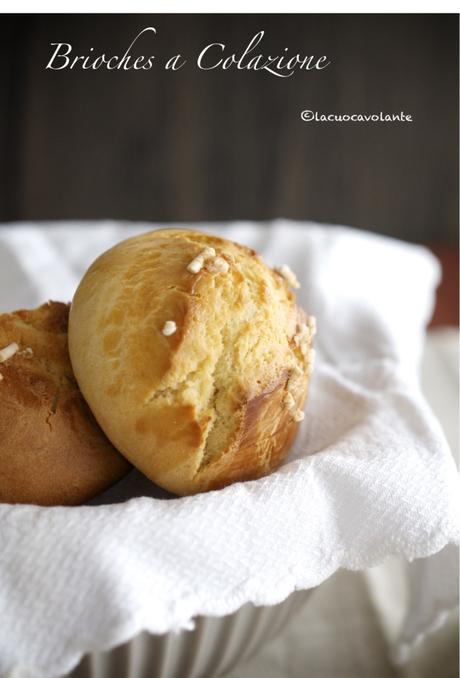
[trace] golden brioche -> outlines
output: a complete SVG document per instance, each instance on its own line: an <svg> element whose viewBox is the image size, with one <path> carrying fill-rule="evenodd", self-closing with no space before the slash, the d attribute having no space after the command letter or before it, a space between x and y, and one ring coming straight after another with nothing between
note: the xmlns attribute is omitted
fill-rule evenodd
<svg viewBox="0 0 460 678"><path fill-rule="evenodd" d="M67 337L68 305L54 301L33 310L23 310L0 315L0 502L19 503L32 503L44 505L81 503L97 494L118 480L131 468L129 463L115 450L98 426L79 390L74 378L68 354Z"/></svg>
<svg viewBox="0 0 460 678"><path fill-rule="evenodd" d="M258 478L278 466L288 451L300 420L311 366L312 325L297 305L288 284L289 270L280 274L267 267L254 251L235 243L196 231L167 229L154 231L122 242L99 257L86 272L73 299L69 319L69 351L77 381L98 422L117 449L154 482L173 493L183 495L222 487L235 481Z"/></svg>

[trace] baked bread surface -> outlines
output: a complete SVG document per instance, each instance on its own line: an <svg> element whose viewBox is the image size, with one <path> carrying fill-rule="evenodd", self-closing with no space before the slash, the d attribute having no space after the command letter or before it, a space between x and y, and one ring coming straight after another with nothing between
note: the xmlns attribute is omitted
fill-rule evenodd
<svg viewBox="0 0 460 678"><path fill-rule="evenodd" d="M258 478L278 466L287 453L298 426L295 415L303 406L311 365L310 337L303 353L293 340L305 317L283 277L266 266L254 251L232 242L196 231L168 229L149 232L122 242L99 257L84 275L72 302L69 321L69 350L77 381L98 422L115 446L153 481L169 491L181 495L219 488L235 481ZM209 261L196 273L189 271L189 264L209 246L229 270L215 270ZM178 328L169 336L162 332L168 320Z"/></svg>
<svg viewBox="0 0 460 678"><path fill-rule="evenodd" d="M131 466L113 447L101 430L83 398L73 375L68 353L67 342L68 304L49 302L34 310L23 310L0 315L0 350L12 346L15 353L0 362L0 502L49 505L82 503L102 491L125 475Z"/></svg>

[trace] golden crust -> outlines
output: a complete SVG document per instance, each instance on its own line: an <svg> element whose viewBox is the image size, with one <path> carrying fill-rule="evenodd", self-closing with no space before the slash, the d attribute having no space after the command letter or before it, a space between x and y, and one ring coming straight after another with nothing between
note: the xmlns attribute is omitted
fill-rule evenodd
<svg viewBox="0 0 460 678"><path fill-rule="evenodd" d="M56 302L49 302L34 310L23 310L0 315L0 350L15 342L19 347L16 353L0 364L0 502L49 505L62 504L79 504L94 496L121 478L131 466L113 447L100 429L83 398L74 378L68 354L67 339L68 305Z"/></svg>
<svg viewBox="0 0 460 678"><path fill-rule="evenodd" d="M287 453L296 431L295 412L303 406L311 365L310 336L301 351L293 339L299 326L305 319L283 277L267 267L254 251L232 242L196 231L168 229L155 231L122 242L99 257L87 271L73 299L69 321L69 350L77 381L98 422L116 447L153 481L176 494L188 494L220 487L235 481L259 477L277 467ZM213 248L228 266L208 267L206 261L199 272L191 273L187 267L206 247ZM161 332L167 321L174 321L178 329L168 337ZM292 395L291 406L285 404L287 392Z"/></svg>

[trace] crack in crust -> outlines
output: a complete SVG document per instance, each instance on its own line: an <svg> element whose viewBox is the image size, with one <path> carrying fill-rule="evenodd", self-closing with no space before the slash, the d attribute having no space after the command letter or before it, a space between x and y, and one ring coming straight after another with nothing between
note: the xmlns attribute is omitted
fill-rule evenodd
<svg viewBox="0 0 460 678"><path fill-rule="evenodd" d="M172 399L177 398L181 391L193 384L194 380L202 371L207 360L202 360L197 367L191 370L176 384L155 390L145 401L143 405L148 405L162 398L166 398L170 397Z"/></svg>
<svg viewBox="0 0 460 678"><path fill-rule="evenodd" d="M221 345L221 349L212 373L212 392L207 404L207 411L211 410L211 422L207 430L205 440L201 452L201 456L194 477L196 477L203 469L207 465L212 461L209 442L212 435L215 430L218 423L219 417L217 406L218 397L220 392L220 384L217 386L217 381L223 362L226 346L225 335L226 337L227 324L225 327L220 329Z"/></svg>
<svg viewBox="0 0 460 678"><path fill-rule="evenodd" d="M235 381L235 376L242 372L245 362L257 353L264 340L263 335L256 335L254 342L238 355L241 339L245 336L249 320L243 321L234 329L231 315L219 329L220 347L210 375L211 389L206 404L196 413L197 421L205 421L204 429L193 476L196 481L212 465L223 461L226 456L232 464L232 459L251 438L265 407L270 407L269 400L277 397L272 394L279 390L286 394L289 382L296 372L302 376L296 390L296 403L301 405L305 374L304 357L291 347L291 355L296 364L290 369L284 368L277 377L272 374L269 383L263 376L263 370L254 392L247 393L242 386L229 396L228 385ZM277 443L287 427L297 429L296 423L281 404L274 413L275 431L266 426L262 440L258 441L256 454L261 473L268 472L273 466L279 453ZM188 372L178 383L155 391L144 403L148 405L165 398L171 403L180 403L186 388L198 384L203 377L209 362L206 358L196 367ZM260 290L258 280L245 279L250 302L255 310L260 302ZM224 291L225 282L216 285L216 292L231 294L229 305L233 305L239 292L234 281L228 286L228 282ZM300 309L296 311L298 317L304 319L305 315ZM286 335L286 340L288 347L293 339ZM237 264L230 275L239 273ZM169 289L178 289L172 284Z"/></svg>

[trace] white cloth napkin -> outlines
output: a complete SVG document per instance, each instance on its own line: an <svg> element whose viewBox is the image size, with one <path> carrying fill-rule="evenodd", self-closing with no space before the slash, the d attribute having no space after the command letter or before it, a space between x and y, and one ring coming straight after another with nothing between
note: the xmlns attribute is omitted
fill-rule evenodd
<svg viewBox="0 0 460 678"><path fill-rule="evenodd" d="M240 222L227 225L194 225L255 247L269 264L289 264L301 279L300 304L318 318L317 357L305 418L290 456L279 470L267 478L188 498L168 499L136 471L88 506L73 508L0 505L0 676L21 667L25 675L47 678L67 672L85 652L117 645L144 629L156 633L191 627L194 615L225 615L249 601L259 605L277 604L296 589L317 586L339 568L362 569L395 554L410 560L430 555L459 540L458 482L452 457L439 426L418 389L417 368L426 323L431 312L439 270L436 260L423 248L344 228L278 221L264 226ZM155 225L103 222L83 224L69 223L55 225L13 225L0 227L0 311L39 304L49 298L69 300L84 269L99 253L116 242Z"/></svg>

